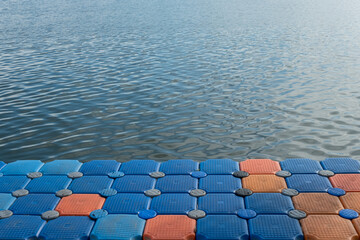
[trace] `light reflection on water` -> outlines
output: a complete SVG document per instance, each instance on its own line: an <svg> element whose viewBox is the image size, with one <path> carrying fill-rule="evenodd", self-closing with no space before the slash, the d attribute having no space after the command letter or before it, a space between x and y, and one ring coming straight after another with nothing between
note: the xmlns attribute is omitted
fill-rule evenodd
<svg viewBox="0 0 360 240"><path fill-rule="evenodd" d="M294 2L282 0L260 1L240 1L136 0L90 1L78 0L32 1L2 0L0 7L0 160L37 159L43 160L62 159L115 159L121 161L146 158L161 160L184 158L198 160L213 158L231 158L237 160L249 158L269 158L280 160L290 157L307 157L319 160L331 156L349 156L359 159L360 153L360 95L359 91L360 79L360 2L327 0Z"/></svg>

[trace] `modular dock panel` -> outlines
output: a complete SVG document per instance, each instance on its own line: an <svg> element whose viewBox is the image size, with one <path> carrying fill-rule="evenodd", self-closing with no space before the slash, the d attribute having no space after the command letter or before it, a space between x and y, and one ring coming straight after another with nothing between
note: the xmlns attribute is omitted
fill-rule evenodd
<svg viewBox="0 0 360 240"><path fill-rule="evenodd" d="M348 158L329 158L320 162L309 159L288 159L278 162L267 159L249 159L240 163L227 159L211 159L200 163L190 160L172 160L161 163L151 160L135 160L124 163L120 163L114 160L98 160L82 163L76 160L57 160L47 163L36 160L23 160L6 164L0 160L0 239L39 239L43 240L80 239L131 239L158 240L185 239L231 239L238 240L255 239L289 240L312 239L323 240L360 239L360 161Z"/></svg>

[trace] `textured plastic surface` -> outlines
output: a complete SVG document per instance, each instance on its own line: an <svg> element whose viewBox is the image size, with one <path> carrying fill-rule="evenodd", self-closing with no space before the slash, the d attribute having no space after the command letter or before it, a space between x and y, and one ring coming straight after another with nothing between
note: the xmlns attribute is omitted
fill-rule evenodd
<svg viewBox="0 0 360 240"><path fill-rule="evenodd" d="M193 189L196 189L198 184L198 179L194 178L189 175L166 175L165 177L158 179L156 183L155 188L160 190L163 193L187 193Z"/></svg>
<svg viewBox="0 0 360 240"><path fill-rule="evenodd" d="M58 191L54 194L57 196L62 198L63 197L69 196L72 195L72 191L68 189L63 189Z"/></svg>
<svg viewBox="0 0 360 240"><path fill-rule="evenodd" d="M349 158L328 158L321 162L321 164L325 170L330 170L337 174L342 173L359 173L360 171L360 162L356 160Z"/></svg>
<svg viewBox="0 0 360 240"><path fill-rule="evenodd" d="M157 216L157 212L153 210L143 210L139 212L138 216L143 219L149 219L153 218Z"/></svg>
<svg viewBox="0 0 360 240"><path fill-rule="evenodd" d="M147 220L144 231L144 239L149 240L155 240L155 239L159 240L180 239L195 239L195 234L196 220L190 218L186 216L178 215L159 215L154 218Z"/></svg>
<svg viewBox="0 0 360 240"><path fill-rule="evenodd" d="M58 218L50 221L46 224L42 230L39 235L39 240L57 240L84 239L88 239L94 224L94 221L87 217L81 216L62 216Z"/></svg>
<svg viewBox="0 0 360 240"><path fill-rule="evenodd" d="M219 192L228 193L232 193L236 190L240 188L241 188L241 180L238 178L234 177L231 175L210 175L206 177L199 180L199 188L204 190L208 193L221 193Z"/></svg>
<svg viewBox="0 0 360 240"><path fill-rule="evenodd" d="M40 172L29 172L27 175L27 177L33 179L38 178L43 176L44 175Z"/></svg>
<svg viewBox="0 0 360 240"><path fill-rule="evenodd" d="M72 194L72 195L62 198L59 203L55 210L59 212L61 216L89 216L89 215L92 211L97 209L101 209L106 199L97 194Z"/></svg>
<svg viewBox="0 0 360 240"><path fill-rule="evenodd" d="M79 170L82 164L78 161L76 160L56 160L45 164L39 171L40 172L41 172L45 175L66 175L71 172L75 172Z"/></svg>
<svg viewBox="0 0 360 240"><path fill-rule="evenodd" d="M276 175L249 175L251 176L242 179L242 184L243 188L247 188L253 191L254 192L281 192L282 189L287 188L286 182L283 178L275 176Z"/></svg>
<svg viewBox="0 0 360 240"><path fill-rule="evenodd" d="M143 175L148 175L149 173L158 171L160 165L159 163L152 160L133 160L128 162L122 163L122 164L119 171L126 173L124 174Z"/></svg>
<svg viewBox="0 0 360 240"><path fill-rule="evenodd" d="M300 220L305 238L308 239L316 239L337 240L341 239L342 240L355 240L359 238L355 229L350 220L345 219L337 215L311 215L301 220Z"/></svg>
<svg viewBox="0 0 360 240"><path fill-rule="evenodd" d="M208 174L231 174L234 172L239 171L239 163L236 162L229 159L210 159L208 160L200 163L200 170L205 172Z"/></svg>
<svg viewBox="0 0 360 240"><path fill-rule="evenodd" d="M360 218L357 218L352 220L353 225L355 228L358 234L360 235Z"/></svg>
<svg viewBox="0 0 360 240"><path fill-rule="evenodd" d="M41 214L41 218L47 221L50 220L52 220L58 218L60 215L61 214L57 211L53 210L49 210L49 211L44 212Z"/></svg>
<svg viewBox="0 0 360 240"><path fill-rule="evenodd" d="M161 191L157 189L151 189L144 191L144 194L149 197L155 197L161 195Z"/></svg>
<svg viewBox="0 0 360 240"><path fill-rule="evenodd" d="M109 188L110 188L114 180L110 178L107 176L86 176L76 179L74 179L68 188L68 189L72 190L73 193L100 193L98 192L104 189Z"/></svg>
<svg viewBox="0 0 360 240"><path fill-rule="evenodd" d="M62 189L66 189L69 185L71 183L71 179L70 179L66 176L44 176L42 177L33 179L26 187L27 191L28 189L30 193L55 193L60 190Z"/></svg>
<svg viewBox="0 0 360 240"><path fill-rule="evenodd" d="M42 220L40 216L13 215L9 218L3 219L0 220L0 239L8 240L29 239L36 239L41 229L42 229L46 222Z"/></svg>
<svg viewBox="0 0 360 240"><path fill-rule="evenodd" d="M291 218L286 215L258 215L258 216L248 221L250 233L250 239L269 239L274 240L274 239L278 240L282 239L291 240L291 239L298 240L303 239L302 231L298 220Z"/></svg>
<svg viewBox="0 0 360 240"><path fill-rule="evenodd" d="M290 177L286 178L286 181L289 188L291 188L295 189L300 192L327 192L328 189L333 187L332 186L328 179L328 178L320 176L316 174L295 174Z"/></svg>
<svg viewBox="0 0 360 240"><path fill-rule="evenodd" d="M347 169L345 174L337 173L331 177L333 169L323 171L319 162L307 160L286 160L279 165L284 167L280 172L272 168L279 163L268 160L249 160L243 163L254 170L247 169L251 174L239 170L240 163L229 160L213 159L200 164L187 160L176 160L160 164L153 161L137 161L126 163L123 169L126 173L121 172L121 164L112 160L106 161L100 160L83 164L74 160L56 161L44 164L40 169L27 169L19 164L14 163L9 167L3 167L0 173L0 219L0 225L5 221L14 219L14 231L8 231L1 239L77 239L73 234L79 234L78 239L89 239L89 230L81 233L81 227L72 230L73 223L67 221L53 237L36 237L42 227L38 228L34 225L35 235L31 236L18 229L23 228L28 231L26 224L17 221L18 216L25 217L42 217L51 223L65 216L81 216L95 224L90 218L99 220L112 215L124 216L128 215L143 222L152 220L160 216L181 216L194 221L198 219L198 228L203 219L215 218L210 225L222 217L229 220L224 220L198 235L198 239L249 239L249 233L240 232L241 227L233 228L230 218L249 223L250 239L303 239L297 222L318 217L331 218L328 222L320 219L318 223L303 224L304 227L316 227L315 235L308 234L305 239L359 239L354 230L360 231L358 212L360 212L360 176L357 161L340 159L323 161L325 165L330 162L343 172L344 165L352 165L354 169ZM143 239L155 239L164 235L163 239L171 239L175 231L165 231L170 226L162 223L153 234L149 234ZM117 229L111 231L123 231L126 235L123 239L141 239L142 233L131 235L129 231ZM192 232L178 235L180 239L194 239L194 226ZM67 175L72 172L81 173L86 173L83 177L72 180ZM349 233L341 229L344 223L352 228ZM105 235L98 234L91 239L108 239ZM182 227L183 221L174 226L175 230ZM9 172L13 169L11 175L3 174L4 169ZM83 193L77 193L76 188L85 189ZM286 170L292 171L292 176L288 177ZM70 185L76 193L71 195ZM122 239L118 235L109 239ZM6 231L0 227L0 233ZM168 174L161 173L160 169ZM287 178L278 177L276 174Z"/></svg>
<svg viewBox="0 0 360 240"><path fill-rule="evenodd" d="M248 159L248 160L241 162L240 163L240 169L249 173L250 174L274 174L279 171L281 170L280 165L278 162L273 161L270 159Z"/></svg>
<svg viewBox="0 0 360 240"><path fill-rule="evenodd" d="M290 210L294 209L294 207L291 200L291 197L286 196L281 194L282 193L255 193L245 198L245 205L247 209L250 209L254 211L258 214L287 214Z"/></svg>
<svg viewBox="0 0 360 240"><path fill-rule="evenodd" d="M0 219L3 219L11 217L13 214L13 212L9 210L0 210Z"/></svg>
<svg viewBox="0 0 360 240"><path fill-rule="evenodd" d="M145 220L141 219L136 215L122 215L114 214L112 215L107 215L107 216L97 220L95 225L91 233L90 239L97 240L103 239L120 240L126 239L137 240L141 240L143 231L145 226Z"/></svg>
<svg viewBox="0 0 360 240"><path fill-rule="evenodd" d="M207 176L207 174L205 172L201 171L194 171L193 173L192 171L190 175L195 178L203 178Z"/></svg>
<svg viewBox="0 0 360 240"><path fill-rule="evenodd" d="M300 193L300 194L292 198L293 203L295 208L303 211L307 213L308 214L338 214L338 213L343 207L338 197L331 195L327 193Z"/></svg>
<svg viewBox="0 0 360 240"><path fill-rule="evenodd" d="M144 195L145 194L127 193L120 193L118 194L107 198L103 208L109 212L109 214L137 214L140 210L144 210L149 208L149 203L150 205L151 198ZM158 197L154 198L157 199Z"/></svg>
<svg viewBox="0 0 360 240"><path fill-rule="evenodd" d="M293 159L287 159L284 161L280 162L280 164L282 169L288 171L293 174L315 174L319 171L323 170L320 163L316 161L310 159L302 158L295 158Z"/></svg>
<svg viewBox="0 0 360 240"><path fill-rule="evenodd" d="M250 189L244 188L239 188L241 189L237 189L235 192L236 195L239 196L244 197L252 195L253 193Z"/></svg>
<svg viewBox="0 0 360 240"><path fill-rule="evenodd" d="M4 176L9 175L26 175L31 172L36 172L45 164L38 160L19 160L21 161L12 162L3 167L0 171L0 172L4 174Z"/></svg>
<svg viewBox="0 0 360 240"><path fill-rule="evenodd" d="M145 175L125 175L124 177L116 179L112 187L113 188L117 190L118 192L129 193L142 193L147 190L152 189L154 189L155 184L156 180L155 179Z"/></svg>
<svg viewBox="0 0 360 240"><path fill-rule="evenodd" d="M294 209L296 210L291 210L288 212L288 216L292 218L300 220L301 219L305 218L307 216L306 212L303 212L305 211Z"/></svg>
<svg viewBox="0 0 360 240"><path fill-rule="evenodd" d="M343 189L339 188L329 188L327 191L328 193L334 196L342 196L346 194L346 193Z"/></svg>
<svg viewBox="0 0 360 240"><path fill-rule="evenodd" d="M108 197L116 195L118 193L117 190L111 188L107 188L105 189L104 189L100 191L99 190L99 194L103 197Z"/></svg>
<svg viewBox="0 0 360 240"><path fill-rule="evenodd" d="M250 209L240 209L237 213L238 217L245 219L251 219L257 216L257 213L254 211Z"/></svg>
<svg viewBox="0 0 360 240"><path fill-rule="evenodd" d="M196 239L200 240L213 239L213 240L220 239L242 240L246 240L249 238L248 227L246 220L240 218L234 215L209 215L204 218L197 220L197 224Z"/></svg>
<svg viewBox="0 0 360 240"><path fill-rule="evenodd" d="M344 218L347 219L354 219L359 217L359 214L355 211L351 209L342 209L344 210L340 210L339 215Z"/></svg>
<svg viewBox="0 0 360 240"><path fill-rule="evenodd" d="M60 199L53 194L29 194L16 200L9 209L10 210L16 215L40 215L44 212L51 210L55 210L54 209L57 205Z"/></svg>
<svg viewBox="0 0 360 240"><path fill-rule="evenodd" d="M12 196L16 197L20 197L25 196L29 194L29 191L25 189L20 189L18 190L17 190L13 192L12 191Z"/></svg>
<svg viewBox="0 0 360 240"><path fill-rule="evenodd" d="M208 214L235 214L241 209L245 209L244 200L242 197L237 196L234 194L228 194L223 193L219 194L208 194L204 197L200 197L198 201L198 209L205 211Z"/></svg>
<svg viewBox="0 0 360 240"><path fill-rule="evenodd" d="M12 194L6 193L0 193L0 210L7 210L16 199L16 198L11 195Z"/></svg>
<svg viewBox="0 0 360 240"><path fill-rule="evenodd" d="M360 174L337 174L334 176L329 178L331 182L332 185L336 188L340 188L346 191L346 192L350 191L351 192L360 192Z"/></svg>
<svg viewBox="0 0 360 240"><path fill-rule="evenodd" d="M67 174L68 178L74 179L83 177L83 173L81 172L71 172Z"/></svg>
<svg viewBox="0 0 360 240"><path fill-rule="evenodd" d="M109 177L114 179L123 177L125 174L123 172L115 171L116 172L112 172L108 173L108 175Z"/></svg>
<svg viewBox="0 0 360 240"><path fill-rule="evenodd" d="M340 199L342 203L345 208L352 209L360 213L360 192L347 192L345 195L340 197Z"/></svg>
<svg viewBox="0 0 360 240"><path fill-rule="evenodd" d="M0 177L0 192L3 193L10 193L19 189L23 189L30 181L30 179L25 176L2 176L4 177Z"/></svg>
<svg viewBox="0 0 360 240"><path fill-rule="evenodd" d="M182 194L176 193L178 194L162 194L159 196L154 198L151 202L150 209L154 210L159 214L186 214L190 211L196 209L196 198L191 196L188 194Z"/></svg>
<svg viewBox="0 0 360 240"><path fill-rule="evenodd" d="M284 188L281 192L283 195L293 197L293 196L297 196L299 193L297 190L289 188L285 189Z"/></svg>
<svg viewBox="0 0 360 240"><path fill-rule="evenodd" d="M99 209L92 211L89 216L90 216L90 218L94 219L98 219L104 217L108 215L108 212L106 210L102 209Z"/></svg>
<svg viewBox="0 0 360 240"><path fill-rule="evenodd" d="M187 215L189 215L187 216L193 219L198 219L202 218L206 216L206 213L204 211L200 210L194 210L190 211Z"/></svg>
<svg viewBox="0 0 360 240"><path fill-rule="evenodd" d="M172 174L189 174L199 169L199 163L191 160L170 160L161 164L159 171L163 172L167 175Z"/></svg>
<svg viewBox="0 0 360 240"><path fill-rule="evenodd" d="M120 163L114 160L94 160L89 162L83 163L83 164L80 169L79 172L81 172L85 175L106 175L109 173L118 171L120 166Z"/></svg>

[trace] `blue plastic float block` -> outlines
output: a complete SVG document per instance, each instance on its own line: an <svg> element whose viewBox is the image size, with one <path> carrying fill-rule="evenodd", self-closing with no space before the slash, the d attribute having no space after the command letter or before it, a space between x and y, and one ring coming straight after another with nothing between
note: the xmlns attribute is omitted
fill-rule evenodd
<svg viewBox="0 0 360 240"><path fill-rule="evenodd" d="M197 188L198 184L198 179L194 178L189 175L169 175L162 178L158 179L156 183L155 188L160 190L163 193L187 193L192 190Z"/></svg>
<svg viewBox="0 0 360 240"><path fill-rule="evenodd" d="M241 188L241 180L238 178L234 177L231 175L208 175L208 176L199 180L199 188L204 190L208 193L221 193L219 192L228 193L232 193L236 190L240 188Z"/></svg>
<svg viewBox="0 0 360 240"><path fill-rule="evenodd" d="M15 214L18 215L40 215L45 212L50 210L54 210L60 200L60 198L55 196L54 194L30 194L19 198L13 203L9 209L10 210Z"/></svg>
<svg viewBox="0 0 360 240"><path fill-rule="evenodd" d="M234 172L239 171L239 163L234 161L230 159L210 159L208 160L200 163L200 170L205 172L208 174L231 174Z"/></svg>
<svg viewBox="0 0 360 240"><path fill-rule="evenodd" d="M3 173L3 175L26 175L31 172L36 172L45 164L38 160L21 160L19 161L13 162L8 164L0 170L1 173Z"/></svg>
<svg viewBox="0 0 360 240"><path fill-rule="evenodd" d="M106 175L109 173L118 171L119 167L120 167L120 163L114 160L92 160L94 161L87 162L82 165L79 171L83 173L85 175Z"/></svg>
<svg viewBox="0 0 360 240"><path fill-rule="evenodd" d="M209 239L215 240L219 239L236 240L249 240L249 235L247 221L238 217L234 215L209 215L204 218L198 219L197 224L196 239L201 240L211 240Z"/></svg>
<svg viewBox="0 0 360 240"><path fill-rule="evenodd" d="M156 180L155 179L145 175L125 175L124 177L116 179L112 187L113 188L117 190L118 192L129 193L142 193L147 190L152 189L154 188Z"/></svg>
<svg viewBox="0 0 360 240"><path fill-rule="evenodd" d="M282 170L284 170L288 171L293 174L304 174L311 173L315 174L319 171L323 170L320 163L316 161L309 159L303 159L296 158L292 159L287 159L284 161L280 162L280 163Z"/></svg>
<svg viewBox="0 0 360 240"><path fill-rule="evenodd" d="M81 166L83 164L76 160L56 160L45 164L39 171L43 173L45 175L66 175L71 172L78 172Z"/></svg>
<svg viewBox="0 0 360 240"><path fill-rule="evenodd" d="M273 239L282 240L303 240L303 235L301 227L298 220L291 218L286 215L258 215L258 216L248 221L250 234L250 239L265 240L275 240Z"/></svg>
<svg viewBox="0 0 360 240"><path fill-rule="evenodd" d="M4 177L0 177L0 192L3 193L11 193L16 190L25 188L25 187L30 181L30 179L25 176L2 176Z"/></svg>
<svg viewBox="0 0 360 240"><path fill-rule="evenodd" d="M10 193L0 193L0 210L7 210L12 204L16 199L17 198L13 197Z"/></svg>
<svg viewBox="0 0 360 240"><path fill-rule="evenodd" d="M110 188L114 180L110 178L107 176L84 176L80 178L78 178L73 180L69 187L70 190L74 193L98 193L102 190L105 189Z"/></svg>
<svg viewBox="0 0 360 240"><path fill-rule="evenodd" d="M159 214L175 215L182 214L186 214L190 211L196 209L196 204L197 200L196 197L193 197L188 194L184 194L179 193L175 194L161 194L160 196L153 198L152 203L151 201L150 209L155 211Z"/></svg>
<svg viewBox="0 0 360 240"><path fill-rule="evenodd" d="M43 177L33 179L26 187L27 190L31 193L55 193L60 190L62 189L66 189L69 185L71 183L71 179L66 176L41 176Z"/></svg>
<svg viewBox="0 0 360 240"><path fill-rule="evenodd" d="M360 162L356 160L349 158L328 158L321 162L321 164L324 169L333 171L333 172L337 174L342 173L359 173L360 171Z"/></svg>
<svg viewBox="0 0 360 240"><path fill-rule="evenodd" d="M89 238L91 231L94 225L94 221L89 218L90 217L84 216L62 216L50 221L46 224L42 230L39 235L39 240L68 240L75 239L80 240Z"/></svg>
<svg viewBox="0 0 360 240"><path fill-rule="evenodd" d="M127 193L120 193L113 196L107 198L104 204L103 209L107 210L109 214L136 214L140 211L142 210L149 209L151 198L144 195L145 194Z"/></svg>
<svg viewBox="0 0 360 240"><path fill-rule="evenodd" d="M288 188L296 189L297 191L302 192L327 192L328 189L333 187L328 179L328 178L320 176L316 174L295 174L285 179L287 183Z"/></svg>
<svg viewBox="0 0 360 240"><path fill-rule="evenodd" d="M105 240L109 239L114 240L121 240L126 239L137 240L141 240L146 221L140 218L136 215L120 215L114 214L112 215L108 215L104 217L97 220L95 225L91 233L90 238L92 240Z"/></svg>
<svg viewBox="0 0 360 240"><path fill-rule="evenodd" d="M254 211L258 214L287 214L288 212L289 211L294 209L293 203L292 202L291 197L283 195L280 193L255 193L247 197L245 197L245 203L246 209L250 209Z"/></svg>
<svg viewBox="0 0 360 240"><path fill-rule="evenodd" d="M219 194L208 194L203 197L200 197L198 201L198 209L205 211L208 214L235 214L241 209L245 209L244 200L243 198L235 195L236 194L230 194L223 193Z"/></svg>
<svg viewBox="0 0 360 240"><path fill-rule="evenodd" d="M0 161L0 171L6 164L4 162Z"/></svg>
<svg viewBox="0 0 360 240"><path fill-rule="evenodd" d="M119 171L122 172L126 173L124 174L137 175L147 175L152 172L157 172L159 168L160 164L160 163L157 162L152 160L131 160L133 161L126 162L122 164Z"/></svg>
<svg viewBox="0 0 360 240"><path fill-rule="evenodd" d="M199 168L199 163L191 160L168 160L170 161L163 162L160 167L159 171L162 172L164 172L166 174L181 174L190 174L190 173L198 170Z"/></svg>
<svg viewBox="0 0 360 240"><path fill-rule="evenodd" d="M12 215L14 216L0 220L0 239L13 240L19 240L21 239L26 240L30 240L37 239L38 234L45 225L46 221L42 220L40 216L18 215Z"/></svg>

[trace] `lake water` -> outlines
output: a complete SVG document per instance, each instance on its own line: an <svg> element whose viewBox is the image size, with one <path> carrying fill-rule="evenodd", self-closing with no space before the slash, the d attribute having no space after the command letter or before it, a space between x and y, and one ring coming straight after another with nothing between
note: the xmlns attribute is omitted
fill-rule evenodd
<svg viewBox="0 0 360 240"><path fill-rule="evenodd" d="M305 157L317 160L337 156L360 157L360 1L314 0L295 1L281 0L207 0L133 0L112 0L96 1L74 0L1 0L0 5L0 160L7 162L22 159L37 159L41 160L66 159L90 160L95 159L115 159L123 162L132 159L152 159L156 160L226 158L241 160L248 158L269 158L277 160L293 157Z"/></svg>

